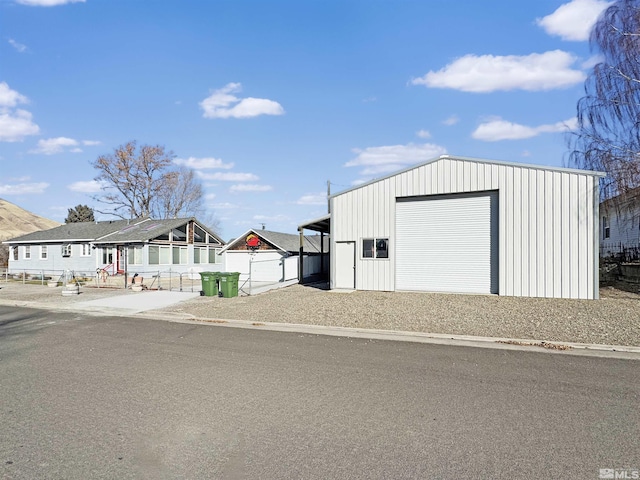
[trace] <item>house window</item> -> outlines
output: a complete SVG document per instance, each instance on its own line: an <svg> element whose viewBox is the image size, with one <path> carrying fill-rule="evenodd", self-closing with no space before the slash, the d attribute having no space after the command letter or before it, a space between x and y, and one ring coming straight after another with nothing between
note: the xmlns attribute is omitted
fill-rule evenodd
<svg viewBox="0 0 640 480"><path fill-rule="evenodd" d="M132 246L128 248L127 257L129 265L142 265L143 261L142 256L143 250L141 246Z"/></svg>
<svg viewBox="0 0 640 480"><path fill-rule="evenodd" d="M15 247L13 247L13 260L16 261L19 259L19 251L17 246Z"/></svg>
<svg viewBox="0 0 640 480"><path fill-rule="evenodd" d="M367 258L385 259L390 258L388 256L388 245L389 241L388 238L371 238L367 239L363 239L362 248L362 258Z"/></svg>
<svg viewBox="0 0 640 480"><path fill-rule="evenodd" d="M31 257L31 252L30 245L29 247L28 245L24 247L24 259L30 259Z"/></svg>
<svg viewBox="0 0 640 480"><path fill-rule="evenodd" d="M61 252L63 257L70 257L71 255L71 244L63 244L61 248Z"/></svg>
<svg viewBox="0 0 640 480"><path fill-rule="evenodd" d="M173 264L188 264L188 251L187 247L180 247L174 246L173 249L172 256Z"/></svg>
<svg viewBox="0 0 640 480"><path fill-rule="evenodd" d="M82 256L86 257L91 256L91 248L90 244L82 244L81 247L81 256Z"/></svg>
<svg viewBox="0 0 640 480"><path fill-rule="evenodd" d="M196 225L194 225L194 243L205 243L207 238L207 234L205 233L203 229Z"/></svg>
<svg viewBox="0 0 640 480"><path fill-rule="evenodd" d="M221 248L208 248L194 248L194 264L218 264L222 263Z"/></svg>
<svg viewBox="0 0 640 480"><path fill-rule="evenodd" d="M44 245L40 246L40 259L45 260L47 259L48 255L48 247L47 245Z"/></svg>
<svg viewBox="0 0 640 480"><path fill-rule="evenodd" d="M176 242L186 242L187 240L187 224L186 224L172 230L172 240Z"/></svg>
<svg viewBox="0 0 640 480"><path fill-rule="evenodd" d="M102 264L107 265L111 265L113 262L113 249L109 247L106 247L102 248Z"/></svg>
<svg viewBox="0 0 640 480"><path fill-rule="evenodd" d="M149 247L149 264L154 265L170 265L172 262L172 256L171 247L167 246L161 246L153 245Z"/></svg>
<svg viewBox="0 0 640 480"><path fill-rule="evenodd" d="M607 239L610 238L610 229L609 220L607 216L602 216L602 221L603 239Z"/></svg>

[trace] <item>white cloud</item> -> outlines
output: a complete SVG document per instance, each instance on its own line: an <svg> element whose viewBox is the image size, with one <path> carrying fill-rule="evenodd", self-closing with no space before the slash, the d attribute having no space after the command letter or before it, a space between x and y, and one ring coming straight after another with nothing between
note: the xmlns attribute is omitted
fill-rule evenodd
<svg viewBox="0 0 640 480"><path fill-rule="evenodd" d="M204 180L216 180L220 181L241 182L255 181L260 178L254 174L248 173L237 173L231 172L225 173L221 172L211 173L204 173L200 171L196 171L199 177Z"/></svg>
<svg viewBox="0 0 640 480"><path fill-rule="evenodd" d="M99 192L105 188L106 184L100 182L95 180L89 181L80 181L70 184L67 188L72 191L76 192L85 193L95 193Z"/></svg>
<svg viewBox="0 0 640 480"><path fill-rule="evenodd" d="M299 205L327 205L327 196L326 192L320 192L316 194L310 194L304 195L295 202Z"/></svg>
<svg viewBox="0 0 640 480"><path fill-rule="evenodd" d="M373 175L398 170L410 165L425 161L446 153L446 149L441 146L427 143L423 144L416 144L410 143L406 145L398 145L374 147L369 147L365 149L352 149L358 156L344 165L346 167L360 166L365 167L360 173L363 175Z"/></svg>
<svg viewBox="0 0 640 480"><path fill-rule="evenodd" d="M248 118L263 115L280 115L284 114L284 109L279 103L271 100L249 97L240 99L233 95L241 90L241 83L229 83L223 88L216 90L199 104L204 111L203 116L206 118Z"/></svg>
<svg viewBox="0 0 640 480"><path fill-rule="evenodd" d="M278 215L269 216L265 215L256 215L252 216L253 220L262 221L284 222L290 220L290 217L287 216L282 214L278 214Z"/></svg>
<svg viewBox="0 0 640 480"><path fill-rule="evenodd" d="M205 195L205 199L208 200L214 200L212 199L216 198L216 194L214 193L209 193Z"/></svg>
<svg viewBox="0 0 640 480"><path fill-rule="evenodd" d="M0 185L0 195L12 195L35 194L42 194L50 184L42 182L39 183L23 183L12 185Z"/></svg>
<svg viewBox="0 0 640 480"><path fill-rule="evenodd" d="M590 57L581 64L582 69L590 69L594 67L596 65L605 61L605 57L602 55L598 54Z"/></svg>
<svg viewBox="0 0 640 480"><path fill-rule="evenodd" d="M558 36L564 40L573 41L584 41L588 40L592 28L600 15L613 2L607 2L600 0L572 0L562 5L551 14L541 18L536 19L536 24L545 30L546 34Z"/></svg>
<svg viewBox="0 0 640 480"><path fill-rule="evenodd" d="M82 143L83 145L88 146L98 146L102 144L102 142L101 141L89 140L83 140Z"/></svg>
<svg viewBox="0 0 640 480"><path fill-rule="evenodd" d="M19 53L23 53L27 51L28 47L25 45L18 42L13 39L9 38L11 39L8 39L8 43L16 49Z"/></svg>
<svg viewBox="0 0 640 480"><path fill-rule="evenodd" d="M239 205L230 203L228 202L221 202L223 203L219 203L208 205L212 208L218 210L227 210L236 209L240 208Z"/></svg>
<svg viewBox="0 0 640 480"><path fill-rule="evenodd" d="M431 133L429 131L422 129L417 132L416 133L417 136L424 139L427 139L431 137Z"/></svg>
<svg viewBox="0 0 640 480"><path fill-rule="evenodd" d="M507 121L497 117L484 123L480 124L472 134L472 138L479 140L491 142L505 140L517 140L535 137L542 133L551 133L568 131L576 128L578 121L574 118L552 124L541 125L536 127L531 127Z"/></svg>
<svg viewBox="0 0 640 480"><path fill-rule="evenodd" d="M40 130L38 126L32 122L32 116L30 112L24 110L18 109L13 112L9 111L4 113L0 108L0 141L11 142L22 141L25 136L34 135L38 134Z"/></svg>
<svg viewBox="0 0 640 480"><path fill-rule="evenodd" d="M233 168L234 164L232 163L224 163L221 159L217 159L212 157L204 158L200 158L190 157L186 159L178 158L174 160L174 164L185 166L196 170L207 169L229 169Z"/></svg>
<svg viewBox="0 0 640 480"><path fill-rule="evenodd" d="M20 4L28 6L39 6L48 7L68 4L73 3L83 3L87 0L15 0Z"/></svg>
<svg viewBox="0 0 640 480"><path fill-rule="evenodd" d="M450 116L441 122L445 125L448 126L452 126L458 123L460 119L459 118L456 114Z"/></svg>
<svg viewBox="0 0 640 480"><path fill-rule="evenodd" d="M528 91L543 91L568 87L581 82L585 79L585 75L582 71L571 68L578 58L567 52L559 50L555 50L540 54L536 53L524 56L465 55L436 72L431 71L422 77L411 80L412 85L424 85L431 88L446 88L468 92L482 93L520 89Z"/></svg>
<svg viewBox="0 0 640 480"><path fill-rule="evenodd" d="M60 153L64 151L65 147L75 147L79 145L78 141L70 138L64 137L55 137L57 138L43 139L39 140L36 148L29 151L29 153L50 155ZM77 149L71 149L72 152Z"/></svg>
<svg viewBox="0 0 640 480"><path fill-rule="evenodd" d="M233 185L228 190L232 193L245 192L263 192L270 191L274 188L269 185L247 184L239 184Z"/></svg>
<svg viewBox="0 0 640 480"><path fill-rule="evenodd" d="M27 97L14 90L11 89L6 82L0 82L0 107L15 107L19 104L23 104L28 103Z"/></svg>

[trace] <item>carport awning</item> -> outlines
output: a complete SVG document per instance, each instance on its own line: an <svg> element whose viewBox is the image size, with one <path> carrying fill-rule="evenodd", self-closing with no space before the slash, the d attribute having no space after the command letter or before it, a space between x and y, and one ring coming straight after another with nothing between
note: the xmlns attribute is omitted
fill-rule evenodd
<svg viewBox="0 0 640 480"><path fill-rule="evenodd" d="M298 228L300 230L306 229L323 233L330 233L331 221L331 216L332 215L328 214L324 216L311 221L304 224L299 225Z"/></svg>

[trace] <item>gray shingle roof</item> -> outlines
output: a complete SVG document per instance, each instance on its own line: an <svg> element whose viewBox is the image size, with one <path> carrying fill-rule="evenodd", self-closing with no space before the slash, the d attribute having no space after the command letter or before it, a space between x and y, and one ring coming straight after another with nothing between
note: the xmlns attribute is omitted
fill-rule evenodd
<svg viewBox="0 0 640 480"><path fill-rule="evenodd" d="M50 229L35 232L7 240L7 243L19 243L81 241L89 242L109 234L122 228L127 226L131 221L125 220L116 220L112 221L88 222L72 223L66 224Z"/></svg>
<svg viewBox="0 0 640 480"><path fill-rule="evenodd" d="M148 219L106 221L96 222L68 223L52 229L35 232L12 239L6 243L52 243L77 241L82 242L91 242L104 244L143 243L164 234L189 222L193 218L187 218L156 220ZM195 220L198 225L224 244L220 238L201 224Z"/></svg>
<svg viewBox="0 0 640 480"><path fill-rule="evenodd" d="M253 233L259 236L268 242L287 252L295 253L299 253L300 242L298 234L291 234L266 230L255 230L251 229L244 234L228 244L227 249L231 248L235 244L244 242L246 237L249 233ZM320 235L314 235L310 236L305 236L304 251L308 253L321 252L320 244L321 244ZM329 238L325 235L325 252L328 252Z"/></svg>
<svg viewBox="0 0 640 480"><path fill-rule="evenodd" d="M123 227L102 237L96 239L96 243L122 243L145 242L164 234L189 222L191 218L176 219L156 220L150 219Z"/></svg>

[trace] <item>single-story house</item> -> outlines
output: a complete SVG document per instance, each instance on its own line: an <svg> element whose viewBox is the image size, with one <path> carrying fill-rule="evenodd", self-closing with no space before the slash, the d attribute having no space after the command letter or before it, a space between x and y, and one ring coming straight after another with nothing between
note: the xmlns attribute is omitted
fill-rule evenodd
<svg viewBox="0 0 640 480"><path fill-rule="evenodd" d="M144 218L142 219L71 223L50 229L32 233L4 241L10 247L9 272L51 272L70 271L95 274L103 272L110 275L127 273L131 274L164 270L180 273L196 270L223 270L223 262L219 254L224 245L224 241L195 218L185 218L158 220Z"/></svg>
<svg viewBox="0 0 640 480"><path fill-rule="evenodd" d="M299 226L301 232L307 229L330 232L330 288L390 291L424 291L493 294L515 296L598 299L599 285L599 180L605 173L444 155L437 158L331 196L329 216Z"/></svg>
<svg viewBox="0 0 640 480"><path fill-rule="evenodd" d="M302 259L305 278L328 271L328 256L323 255L329 250L328 237L321 235L312 235L304 236L302 246L304 250L301 258L300 253L301 241L299 235L256 229L250 229L237 238L229 242L220 252L224 259L227 272L239 272L243 278L258 282L286 282L299 279L300 260Z"/></svg>

